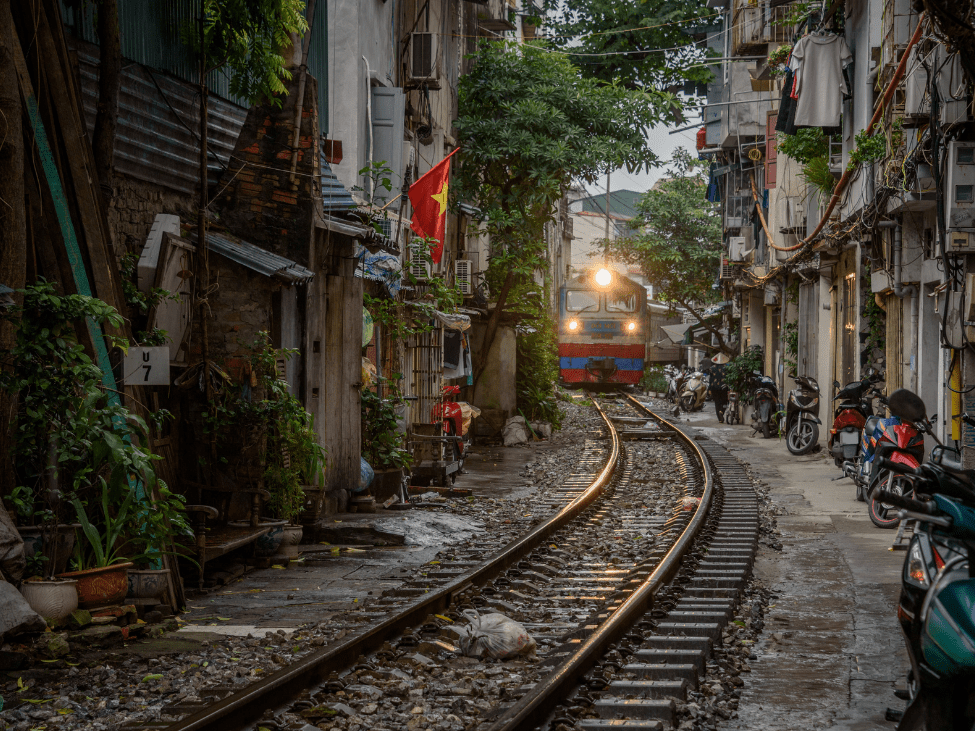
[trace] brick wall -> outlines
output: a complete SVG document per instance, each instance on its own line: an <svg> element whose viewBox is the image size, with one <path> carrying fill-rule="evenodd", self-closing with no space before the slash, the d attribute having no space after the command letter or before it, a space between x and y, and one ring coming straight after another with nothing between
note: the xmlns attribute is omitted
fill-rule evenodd
<svg viewBox="0 0 975 731"><path fill-rule="evenodd" d="M115 195L109 203L107 215L114 248L117 258L130 251L137 253L141 251L156 215L160 213L178 214L184 223L196 221L196 200L190 200L182 193L173 192L159 186L116 175L114 182Z"/></svg>
<svg viewBox="0 0 975 731"><path fill-rule="evenodd" d="M230 164L230 170L224 173L219 185L224 188L211 207L219 213L221 222L232 233L256 245L307 266L315 203L312 196L317 190L316 140L318 135L317 102L317 83L313 77L307 75L298 143L296 177L291 181L292 140L299 73L295 73L281 107L267 103L251 108L240 134Z"/></svg>

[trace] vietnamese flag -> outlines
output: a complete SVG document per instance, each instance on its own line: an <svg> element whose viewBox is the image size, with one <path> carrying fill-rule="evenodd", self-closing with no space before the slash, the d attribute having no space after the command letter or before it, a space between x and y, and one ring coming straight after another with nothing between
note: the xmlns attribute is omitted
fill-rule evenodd
<svg viewBox="0 0 975 731"><path fill-rule="evenodd" d="M450 157L460 148L456 149L410 186L408 195L413 207L413 214L410 227L417 235L436 240L436 246L431 248L431 255L434 262L439 263L442 257L444 245Z"/></svg>

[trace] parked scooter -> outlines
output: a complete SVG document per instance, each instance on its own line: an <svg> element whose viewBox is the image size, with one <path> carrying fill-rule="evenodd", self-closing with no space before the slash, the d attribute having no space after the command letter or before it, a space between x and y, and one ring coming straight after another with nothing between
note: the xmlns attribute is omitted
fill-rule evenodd
<svg viewBox="0 0 975 731"><path fill-rule="evenodd" d="M958 450L939 445L933 449L929 462L915 468L881 459L880 468L897 473L914 484L915 493L928 499L911 499L885 490L878 486L872 496L899 509L899 518L917 521L902 570L902 587L897 614L904 634L911 665L907 692L897 691L910 702L897 727L898 731L969 730L975 725L975 628L971 608L975 602L975 581L970 574L970 547L975 539L975 485L972 471L963 470ZM975 420L967 416L961 417L971 424Z"/></svg>
<svg viewBox="0 0 975 731"><path fill-rule="evenodd" d="M886 491L897 494L910 495L913 488L909 481L888 470L881 469L877 458L884 458L885 462L901 464L913 468L919 466L924 457L924 434L932 431L923 402L917 395L906 389L897 389L886 402L892 415L886 419L875 415L866 420L858 453L855 459L844 463L844 473L852 479L856 485L858 499L865 499L875 485L882 485ZM868 502L870 519L878 528L894 529L899 523L896 510L890 505L872 499Z"/></svg>
<svg viewBox="0 0 975 731"><path fill-rule="evenodd" d="M741 424L742 420L740 397L739 391L729 390L728 395L728 401L725 410L724 419L726 424L732 425Z"/></svg>
<svg viewBox="0 0 975 731"><path fill-rule="evenodd" d="M706 398L708 385L706 375L700 371L696 371L691 374L684 384L680 399L680 408L686 412L695 411L703 408Z"/></svg>
<svg viewBox="0 0 975 731"><path fill-rule="evenodd" d="M880 391L876 388L876 384L883 381L883 374L871 374L858 381L850 383L840 389L840 384L834 380L834 388L839 389L832 400L841 402L835 407L833 422L830 429L827 445L837 467L843 468L844 462L854 460L858 452L862 433L867 418L873 415L873 399L881 395ZM857 498L862 500L862 495Z"/></svg>
<svg viewBox="0 0 975 731"><path fill-rule="evenodd" d="M786 404L785 430L787 447L790 453L797 455L807 454L817 445L819 437L819 426L822 422L817 415L819 407L820 391L817 381L811 377L801 376L795 378L797 388L790 391Z"/></svg>
<svg viewBox="0 0 975 731"><path fill-rule="evenodd" d="M685 365L680 368L672 367L668 377L668 400L674 404L679 406L686 382L690 378L692 371Z"/></svg>
<svg viewBox="0 0 975 731"><path fill-rule="evenodd" d="M761 429L764 438L769 438L772 433L772 428L778 408L778 391L773 379L756 371L751 374L748 381L754 408L751 419L756 422L753 428L757 430Z"/></svg>

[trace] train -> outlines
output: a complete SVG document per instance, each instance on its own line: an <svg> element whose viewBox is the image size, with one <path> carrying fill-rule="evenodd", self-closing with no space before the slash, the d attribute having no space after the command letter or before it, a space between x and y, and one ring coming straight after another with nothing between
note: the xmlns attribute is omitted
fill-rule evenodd
<svg viewBox="0 0 975 731"><path fill-rule="evenodd" d="M661 325L678 323L682 320L667 307L648 302L647 291L643 285L617 272L605 268L585 272L565 283L559 294L559 340L560 382L569 386L594 385L612 388L639 383L646 365L654 363L676 363L680 357L680 348L676 345L661 345L670 342L660 329Z"/></svg>

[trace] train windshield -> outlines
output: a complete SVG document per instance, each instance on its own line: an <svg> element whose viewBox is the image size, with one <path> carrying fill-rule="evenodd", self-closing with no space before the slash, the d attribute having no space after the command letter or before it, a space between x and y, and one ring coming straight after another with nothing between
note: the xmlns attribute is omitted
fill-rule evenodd
<svg viewBox="0 0 975 731"><path fill-rule="evenodd" d="M572 312L577 312L598 310L599 306L598 295L589 291L581 290L567 290L566 295L565 306L567 311Z"/></svg>
<svg viewBox="0 0 975 731"><path fill-rule="evenodd" d="M608 312L624 312L629 313L638 311L638 302L636 293L633 292L629 293L608 294L607 299L606 308Z"/></svg>

